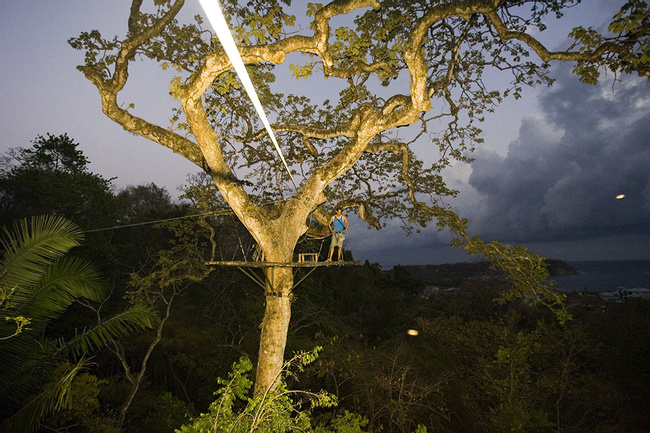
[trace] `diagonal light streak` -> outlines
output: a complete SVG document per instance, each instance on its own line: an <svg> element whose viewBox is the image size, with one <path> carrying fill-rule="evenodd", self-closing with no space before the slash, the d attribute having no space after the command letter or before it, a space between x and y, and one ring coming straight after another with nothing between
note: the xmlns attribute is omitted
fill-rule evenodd
<svg viewBox="0 0 650 433"><path fill-rule="evenodd" d="M289 175L295 189L298 190L290 170L284 157L265 113L259 99L230 31L227 23L219 5L218 0L199 0L199 1L219 39L255 108L279 155Z"/></svg>

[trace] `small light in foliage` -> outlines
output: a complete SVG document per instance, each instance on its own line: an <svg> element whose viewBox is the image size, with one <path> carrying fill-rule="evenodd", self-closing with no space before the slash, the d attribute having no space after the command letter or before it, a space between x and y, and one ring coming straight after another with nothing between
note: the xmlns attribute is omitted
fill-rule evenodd
<svg viewBox="0 0 650 433"><path fill-rule="evenodd" d="M408 335L412 336L416 336L420 333L417 330L413 329L409 329L407 332Z"/></svg>
<svg viewBox="0 0 650 433"><path fill-rule="evenodd" d="M620 199L618 200L625 198L625 195L624 194L620 194L616 196L616 199Z"/></svg>

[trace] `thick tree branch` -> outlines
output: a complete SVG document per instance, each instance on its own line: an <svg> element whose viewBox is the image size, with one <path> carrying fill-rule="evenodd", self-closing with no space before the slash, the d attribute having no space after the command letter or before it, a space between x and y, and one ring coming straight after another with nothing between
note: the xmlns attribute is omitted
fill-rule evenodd
<svg viewBox="0 0 650 433"><path fill-rule="evenodd" d="M139 46L162 31L174 18L183 5L185 0L177 0L161 19L156 22L150 27L138 32L136 30L136 16L143 0L133 0L129 22L130 36L122 43L115 61L114 74L109 78L104 77L99 65L87 65L78 67L84 74L98 89L102 100L102 109L106 116L123 126L124 129L161 144L184 157L201 168L203 158L196 144L186 138L131 114L127 110L120 107L117 101L117 96L126 84L129 74L128 69L129 63L134 57Z"/></svg>

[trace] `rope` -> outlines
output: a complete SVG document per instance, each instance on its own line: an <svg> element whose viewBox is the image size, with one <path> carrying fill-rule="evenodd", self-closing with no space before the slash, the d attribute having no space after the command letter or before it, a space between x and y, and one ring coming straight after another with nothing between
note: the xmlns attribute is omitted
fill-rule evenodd
<svg viewBox="0 0 650 433"><path fill-rule="evenodd" d="M242 240L234 220L234 218L231 213L231 218L237 237L238 241L244 260L246 260L246 253L244 249Z"/></svg>
<svg viewBox="0 0 650 433"><path fill-rule="evenodd" d="M310 230L312 226L313 216L310 214L308 218L308 223L307 221L308 228L307 232L303 236L304 240L308 239L315 240L321 240L318 252L318 256L320 256L322 252L323 246L325 242L325 238L332 233L323 233L315 232Z"/></svg>

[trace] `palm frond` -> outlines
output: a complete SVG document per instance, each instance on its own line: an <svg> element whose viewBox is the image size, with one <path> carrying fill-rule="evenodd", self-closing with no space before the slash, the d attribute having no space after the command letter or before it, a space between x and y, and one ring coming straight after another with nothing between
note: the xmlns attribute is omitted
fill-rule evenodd
<svg viewBox="0 0 650 433"><path fill-rule="evenodd" d="M39 290L45 289L50 286L57 287L65 287L77 296L98 302L104 299L106 295L106 291L102 282L100 273L96 267L90 262L84 259L73 257L64 257L49 268L47 273L41 282Z"/></svg>
<svg viewBox="0 0 650 433"><path fill-rule="evenodd" d="M40 389L47 380L58 360L54 358L49 342L38 338L26 335L5 350L0 350L0 363L3 367L0 371L0 398L15 402L22 403L36 390Z"/></svg>
<svg viewBox="0 0 650 433"><path fill-rule="evenodd" d="M76 356L80 356L106 346L115 340L134 331L152 327L159 322L159 317L154 308L145 302L141 302L101 323L73 339L63 343L60 351L66 353L70 353Z"/></svg>
<svg viewBox="0 0 650 433"><path fill-rule="evenodd" d="M39 282L36 283L33 289L26 289L21 285L17 287L3 311L5 316L21 316L28 317L30 321L29 326L16 337L0 342L0 363L3 367L0 373L0 395L5 393L9 387L14 386L15 376L20 375L36 376L40 380L29 359L41 359L49 356L44 343L40 344L39 341L50 322L58 317L77 299L83 297L96 301L101 301L105 294L96 269L88 262L82 259L73 257L64 257L49 265ZM8 325L3 322L0 326L0 335L5 335ZM31 389L28 385L24 389Z"/></svg>
<svg viewBox="0 0 650 433"><path fill-rule="evenodd" d="M20 409L14 413L5 426L5 431L31 432L37 430L43 417L70 404L69 391L72 381L83 365L82 361L61 374L57 368L56 380L48 380L58 362L66 355L81 356L106 345L130 332L153 327L159 320L154 308L146 303L137 304L82 333L70 341L52 341L42 340L45 329L50 322L58 317L77 299L84 298L94 301L102 301L105 295L97 270L84 259L63 256L81 240L81 233L76 226L63 218L48 215L21 221L13 226L13 230L4 228L0 241L2 249L0 260L0 289L5 293L11 293L0 306L4 316L22 316L30 319L29 327L14 337L0 341L0 396L7 402L14 402ZM0 325L0 336L7 330ZM32 398L34 391L39 389L40 393Z"/></svg>
<svg viewBox="0 0 650 433"><path fill-rule="evenodd" d="M32 322L30 328L46 325L48 321L57 317L70 306L75 299L84 298L94 301L101 301L105 296L105 290L99 278L99 273L92 264L83 259L72 257L65 257L51 265L33 289L26 289L22 286L18 286L12 296L10 302L5 310L6 314L13 315L23 315L29 317Z"/></svg>
<svg viewBox="0 0 650 433"><path fill-rule="evenodd" d="M85 260L74 257L67 257L58 261L49 268L37 287L32 297L26 300L20 311L34 322L39 321L47 322L57 317L67 309L76 299L83 298L99 302L104 299L106 294L105 289L99 278L99 274L93 265ZM14 299L17 305L21 299Z"/></svg>
<svg viewBox="0 0 650 433"><path fill-rule="evenodd" d="M12 229L3 226L0 238L0 245L3 251L3 255L0 259L0 287L11 289L20 286L26 288L33 287L42 277L48 265L65 254L72 248L78 245L83 236L78 227L67 219L58 216L44 215L21 220L13 225Z"/></svg>
<svg viewBox="0 0 650 433"><path fill-rule="evenodd" d="M25 404L9 418L3 423L3 431L10 433L31 433L37 431L44 417L58 410L70 408L71 404L71 389L74 378L83 370L87 368L90 363L87 359L82 359L74 365L67 364L63 364L61 369L56 376L54 380L45 385L42 391L36 395Z"/></svg>

